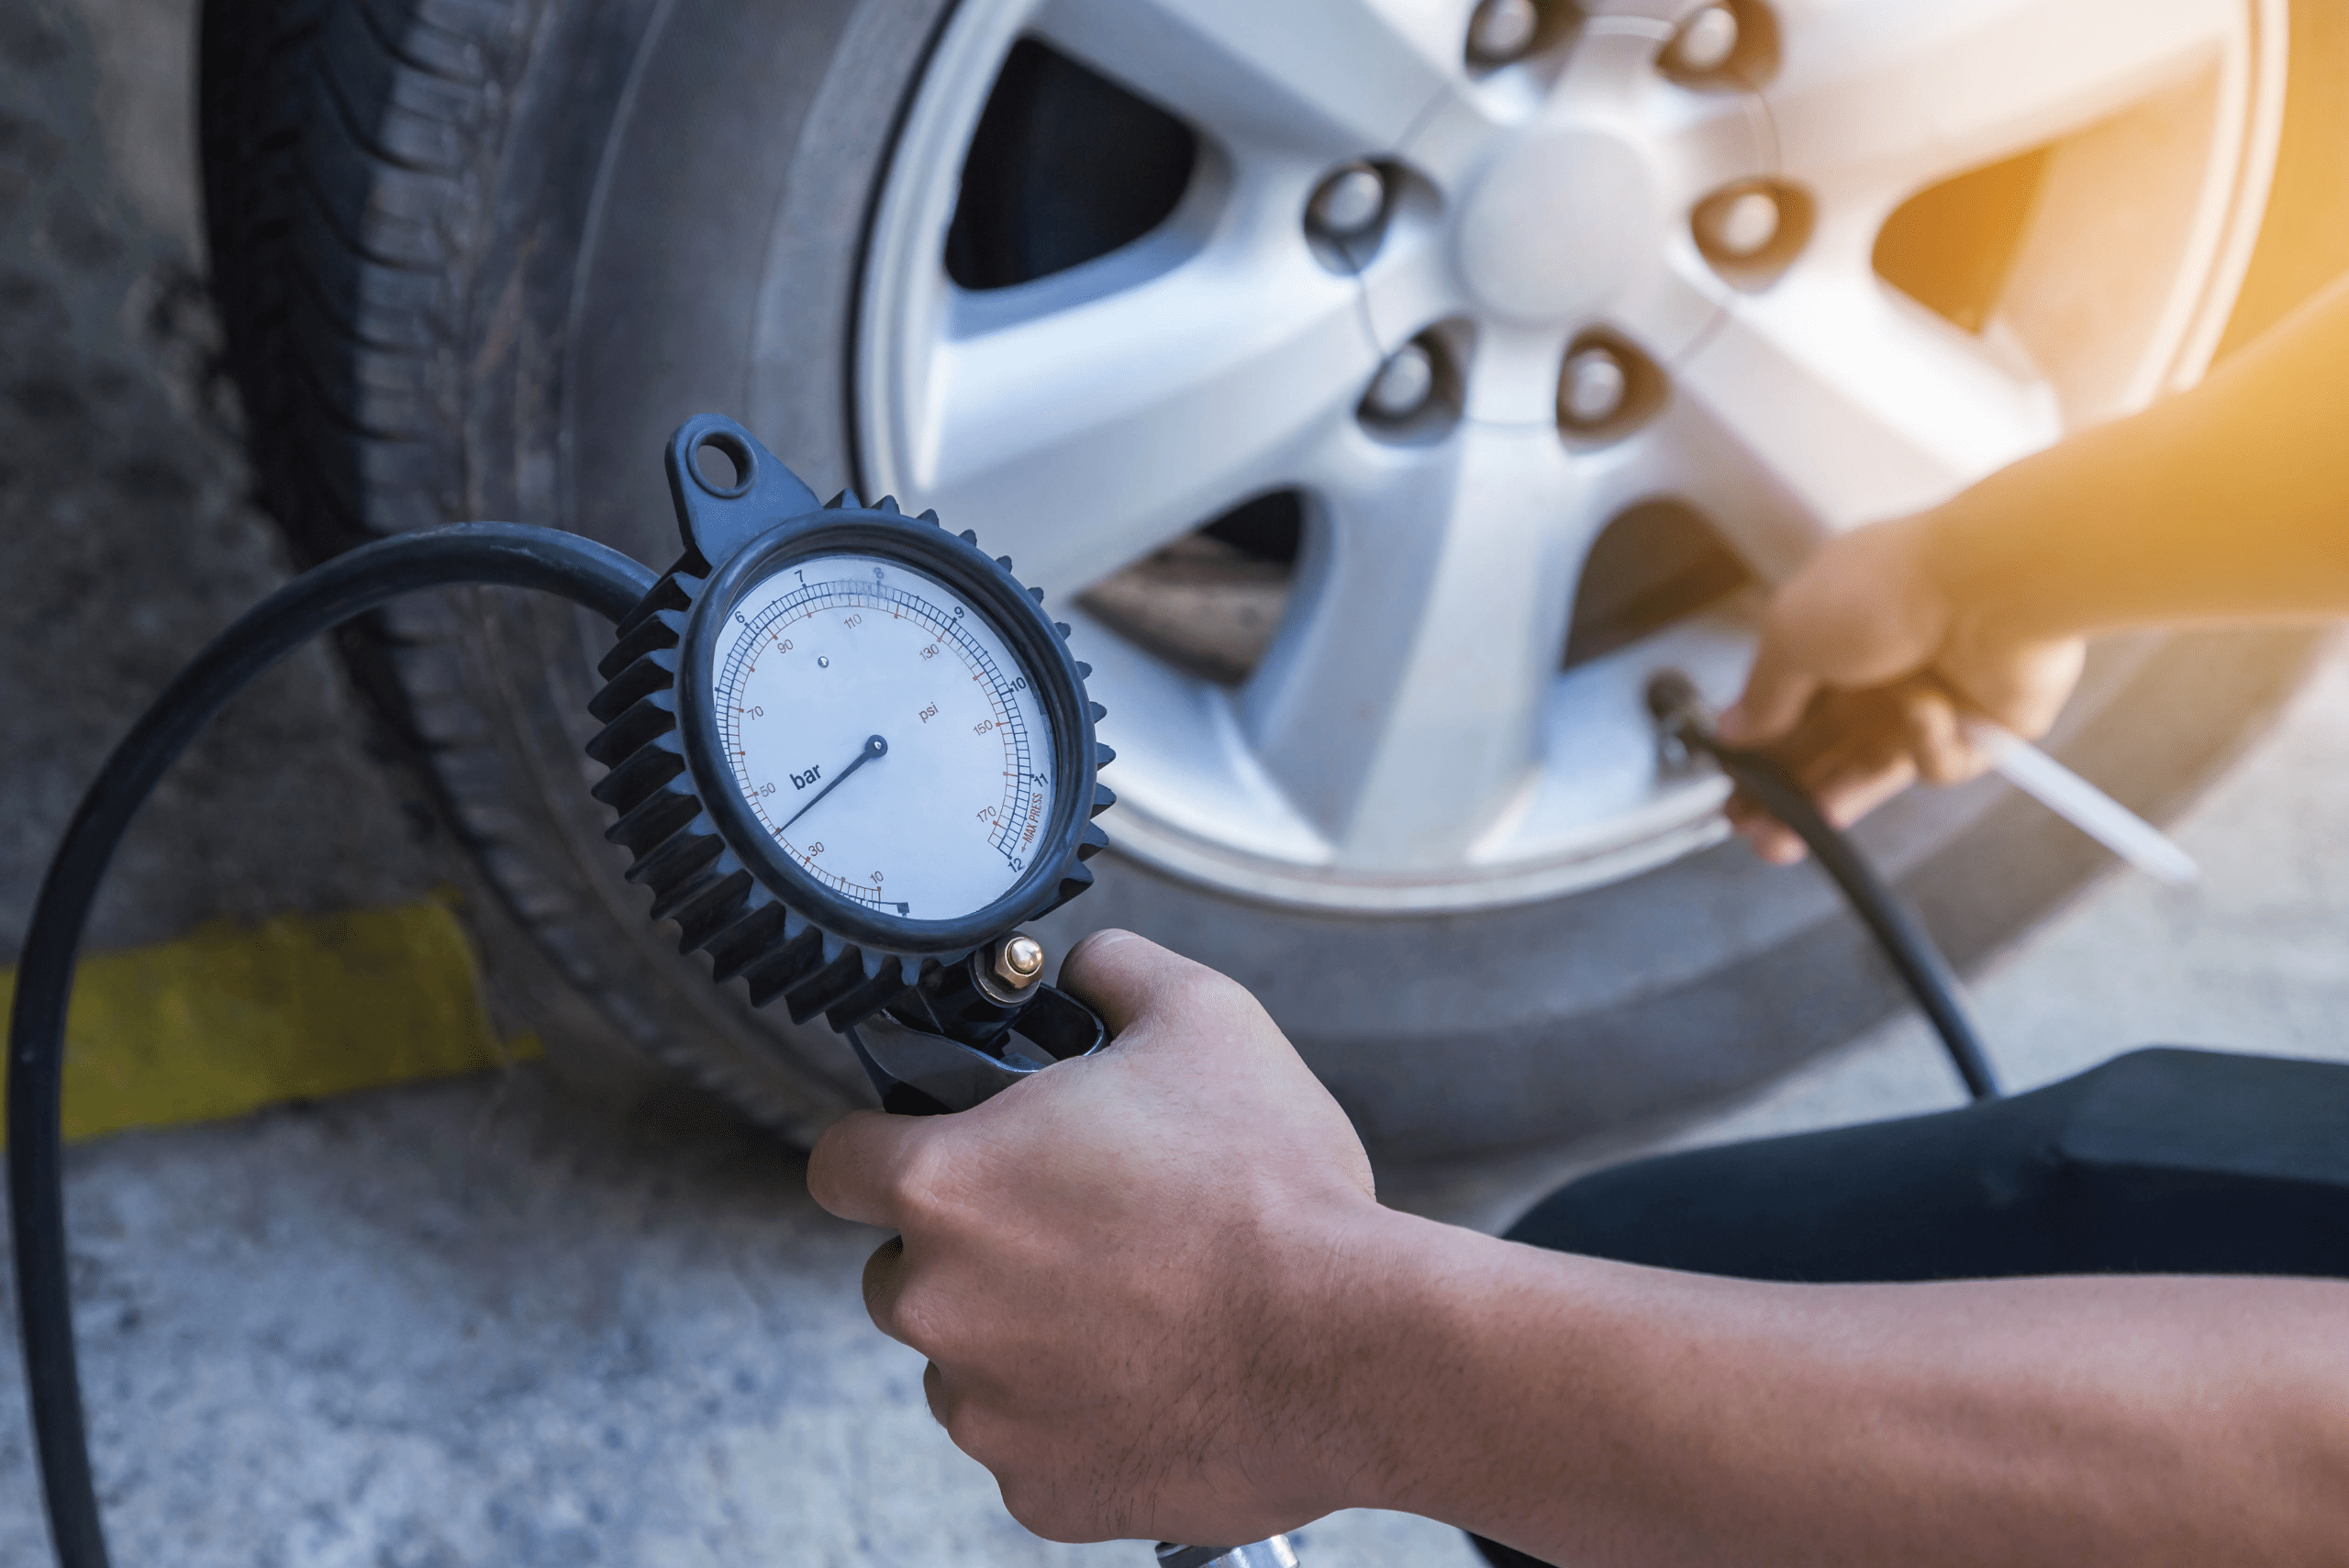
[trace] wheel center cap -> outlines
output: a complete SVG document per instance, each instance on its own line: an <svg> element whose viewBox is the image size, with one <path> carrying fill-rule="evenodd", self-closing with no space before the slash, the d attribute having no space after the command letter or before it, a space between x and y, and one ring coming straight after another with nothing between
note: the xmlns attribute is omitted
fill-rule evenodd
<svg viewBox="0 0 2349 1568"><path fill-rule="evenodd" d="M1639 267L1642 254L1653 248L1655 202L1646 172L1633 149L1618 138L1588 129L1559 129L1523 138L1499 154L1476 181L1457 220L1453 234L1456 263L1470 291L1489 311L1520 322L1542 322L1584 315L1613 295Z"/></svg>

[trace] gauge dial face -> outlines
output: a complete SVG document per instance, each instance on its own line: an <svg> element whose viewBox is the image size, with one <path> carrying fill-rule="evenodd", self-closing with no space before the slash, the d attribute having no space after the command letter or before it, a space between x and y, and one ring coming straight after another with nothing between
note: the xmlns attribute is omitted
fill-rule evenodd
<svg viewBox="0 0 2349 1568"><path fill-rule="evenodd" d="M839 552L797 560L750 588L734 606L714 646L712 705L733 779L766 831L810 877L882 914L918 920L952 920L975 913L1011 890L1031 862L1053 814L1053 756L1046 712L1030 672L975 606L931 576L890 558Z"/></svg>

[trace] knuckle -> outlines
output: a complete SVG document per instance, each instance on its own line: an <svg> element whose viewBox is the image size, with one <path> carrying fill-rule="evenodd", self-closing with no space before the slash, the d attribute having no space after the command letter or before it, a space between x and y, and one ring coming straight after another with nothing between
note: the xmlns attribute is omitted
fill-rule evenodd
<svg viewBox="0 0 2349 1568"><path fill-rule="evenodd" d="M1247 994L1236 983L1215 972L1200 966L1193 966L1177 977L1172 986L1173 999L1186 1008L1206 1011L1228 1010L1247 999Z"/></svg>
<svg viewBox="0 0 2349 1568"><path fill-rule="evenodd" d="M869 1255L862 1275L861 1289L869 1316L882 1326L892 1304L901 1290L904 1251L902 1239L893 1238Z"/></svg>
<svg viewBox="0 0 2349 1568"><path fill-rule="evenodd" d="M1049 1480L997 1472L996 1476L1007 1511L1030 1532L1049 1541L1076 1543L1109 1539L1117 1530L1106 1527L1099 1510L1084 1507L1068 1486Z"/></svg>
<svg viewBox="0 0 2349 1568"><path fill-rule="evenodd" d="M925 1367L923 1381L925 1402L938 1425L951 1433L952 1425L967 1400L958 1385L947 1377L942 1368L933 1359Z"/></svg>
<svg viewBox="0 0 2349 1568"><path fill-rule="evenodd" d="M907 1280L886 1305L889 1334L944 1367L958 1362L968 1340L964 1315L951 1293L943 1290L924 1274Z"/></svg>
<svg viewBox="0 0 2349 1568"><path fill-rule="evenodd" d="M1255 1011L1259 1008L1253 995L1233 979L1211 968L1186 960L1181 970L1169 977L1166 999L1186 1010L1206 1012Z"/></svg>
<svg viewBox="0 0 2349 1568"><path fill-rule="evenodd" d="M884 1182L894 1212L899 1216L902 1230L918 1233L935 1230L949 1222L955 1206L952 1200L954 1162L951 1151L941 1146L942 1140L933 1138L907 1151L888 1172Z"/></svg>
<svg viewBox="0 0 2349 1568"><path fill-rule="evenodd" d="M809 1195L826 1211L852 1218L875 1219L874 1202L886 1196L888 1162L892 1156L891 1140L881 1134L885 1118L876 1112L859 1111L849 1114L824 1130L810 1151L806 1176Z"/></svg>
<svg viewBox="0 0 2349 1568"><path fill-rule="evenodd" d="M951 1401L941 1418L952 1440L960 1451L992 1472L1007 1490L1027 1480L1018 1468L1026 1447L1009 1419L975 1399L957 1398Z"/></svg>
<svg viewBox="0 0 2349 1568"><path fill-rule="evenodd" d="M807 1182L810 1195L818 1205L829 1212L836 1212L846 1195L843 1189L844 1167L848 1162L845 1124L836 1122L819 1136L810 1152L807 1171Z"/></svg>

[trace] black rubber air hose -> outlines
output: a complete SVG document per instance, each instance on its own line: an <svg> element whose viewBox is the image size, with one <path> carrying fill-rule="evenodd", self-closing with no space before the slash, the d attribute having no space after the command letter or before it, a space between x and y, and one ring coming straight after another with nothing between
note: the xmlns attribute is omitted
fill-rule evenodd
<svg viewBox="0 0 2349 1568"><path fill-rule="evenodd" d="M108 1560L91 1472L71 1308L61 1171L62 1040L76 955L97 886L125 829L168 766L222 706L253 679L310 639L406 593L474 584L551 592L618 622L652 588L656 574L629 557L582 537L524 525L483 523L421 530L367 544L301 575L265 599L214 639L150 706L112 753L82 801L43 881L22 948L10 1026L7 1084L8 1173L21 1343L51 1538L61 1568L106 1568Z"/></svg>
<svg viewBox="0 0 2349 1568"><path fill-rule="evenodd" d="M1957 977L1912 910L1858 852L1846 837L1827 821L1799 784L1776 762L1760 752L1730 746L1717 738L1710 716L1691 683L1677 672L1665 672L1653 679L1646 693L1650 708L1665 734L1684 746L1708 753L1738 787L1803 840L1874 936L1942 1040L1950 1060L1972 1097L1978 1101L1999 1097L2001 1091L1962 995Z"/></svg>

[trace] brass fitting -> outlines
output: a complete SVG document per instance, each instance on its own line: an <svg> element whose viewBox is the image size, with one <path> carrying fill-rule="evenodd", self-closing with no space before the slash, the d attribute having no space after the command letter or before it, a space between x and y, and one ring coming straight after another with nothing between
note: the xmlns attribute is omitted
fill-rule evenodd
<svg viewBox="0 0 2349 1568"><path fill-rule="evenodd" d="M992 956L992 967L996 975L1013 990L1024 990L1035 984L1044 969L1045 953L1041 944L1027 933L1015 931L996 940Z"/></svg>

